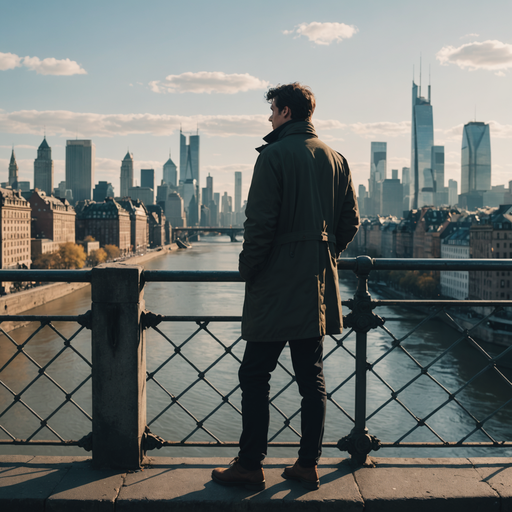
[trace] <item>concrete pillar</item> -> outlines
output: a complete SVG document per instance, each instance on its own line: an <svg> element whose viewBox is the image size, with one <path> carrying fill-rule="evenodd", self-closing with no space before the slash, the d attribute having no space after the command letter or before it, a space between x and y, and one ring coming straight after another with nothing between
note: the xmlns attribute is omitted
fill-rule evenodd
<svg viewBox="0 0 512 512"><path fill-rule="evenodd" d="M139 468L143 459L142 441L146 422L146 358L145 335L140 323L141 313L144 309L143 291L141 281L142 267L119 264L105 264L92 269L92 357L93 369L92 373L93 403L93 466L100 467L134 469Z"/></svg>

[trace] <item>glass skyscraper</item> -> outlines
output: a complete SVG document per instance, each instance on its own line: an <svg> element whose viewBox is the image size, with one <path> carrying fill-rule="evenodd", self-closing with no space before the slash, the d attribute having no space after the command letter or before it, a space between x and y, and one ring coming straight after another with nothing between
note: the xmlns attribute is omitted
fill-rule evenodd
<svg viewBox="0 0 512 512"><path fill-rule="evenodd" d="M371 164L369 186L369 215L377 215L381 214L381 184L386 179L387 169L387 142L371 142Z"/></svg>
<svg viewBox="0 0 512 512"><path fill-rule="evenodd" d="M491 159L490 136L489 125L482 122L470 122L464 126L463 135L461 157L461 194L470 193L476 191L487 191L491 190Z"/></svg>
<svg viewBox="0 0 512 512"><path fill-rule="evenodd" d="M411 137L411 165L409 195L409 204L411 209L420 208L425 205L434 205L434 179L431 162L433 141L433 115L430 97L430 84L428 87L428 98L421 97L421 88L416 85L413 80L412 93L412 114Z"/></svg>
<svg viewBox="0 0 512 512"><path fill-rule="evenodd" d="M94 181L95 161L95 146L91 140L68 140L66 144L66 188L71 189L74 201L81 201L87 199L92 199L92 190Z"/></svg>

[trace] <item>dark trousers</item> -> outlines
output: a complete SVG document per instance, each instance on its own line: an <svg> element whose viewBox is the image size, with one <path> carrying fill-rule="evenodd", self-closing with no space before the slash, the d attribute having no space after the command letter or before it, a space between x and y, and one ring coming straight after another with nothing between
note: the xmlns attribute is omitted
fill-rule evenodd
<svg viewBox="0 0 512 512"><path fill-rule="evenodd" d="M242 394L242 418L243 428L240 440L239 463L247 469L258 469L267 453L269 418L270 373L276 368L278 359L287 342L247 342L243 359L239 372L239 377ZM326 395L323 371L323 338L293 340L289 342L294 372L301 396L301 437L298 463L303 467L311 467L317 464L321 453L321 446L324 429L326 402Z"/></svg>

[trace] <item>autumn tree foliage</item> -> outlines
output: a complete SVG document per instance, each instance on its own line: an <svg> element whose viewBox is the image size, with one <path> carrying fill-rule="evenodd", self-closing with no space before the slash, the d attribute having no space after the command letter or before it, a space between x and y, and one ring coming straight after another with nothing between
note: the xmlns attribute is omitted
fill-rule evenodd
<svg viewBox="0 0 512 512"><path fill-rule="evenodd" d="M107 257L107 253L104 249L100 248L99 249L91 251L91 252L88 256L87 261L91 266L95 266L100 264L106 261Z"/></svg>
<svg viewBox="0 0 512 512"><path fill-rule="evenodd" d="M120 249L115 245L110 244L106 244L103 248L107 255L107 259L109 260L113 260L120 257Z"/></svg>
<svg viewBox="0 0 512 512"><path fill-rule="evenodd" d="M86 255L82 246L71 242L68 242L61 244L58 251L50 254L41 254L33 261L32 268L49 269L80 269L84 266L86 259Z"/></svg>

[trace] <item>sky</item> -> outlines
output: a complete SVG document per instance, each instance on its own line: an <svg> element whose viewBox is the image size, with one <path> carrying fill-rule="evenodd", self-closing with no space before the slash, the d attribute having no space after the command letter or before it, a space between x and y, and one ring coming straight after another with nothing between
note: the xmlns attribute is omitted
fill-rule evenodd
<svg viewBox="0 0 512 512"><path fill-rule="evenodd" d="M271 131L269 106L263 96L270 86L298 81L311 87L318 103L313 119L319 137L347 158L356 185L369 183L371 141L387 142L387 173L410 165L411 82L421 83L424 97L431 81L435 145L445 145L445 187L450 179L460 180L462 125L475 120L490 123L492 162L492 185L507 184L512 177L512 1L432 0L425 2L382 0L235 1L109 0L80 2L53 0L41 2L0 0L2 27L0 34L0 181L8 180L8 163L14 145L21 180L33 182L33 162L45 132L55 163L54 185L65 179L65 148L67 139L92 139L96 147L95 181L110 181L119 194L120 165L128 150L134 156L136 182L140 185L140 168L154 168L158 184L162 178L162 166L170 156L179 167L179 130L200 134L200 187L205 187L208 173L213 177L214 192L234 194L234 171L242 171L245 199L262 137Z"/></svg>

